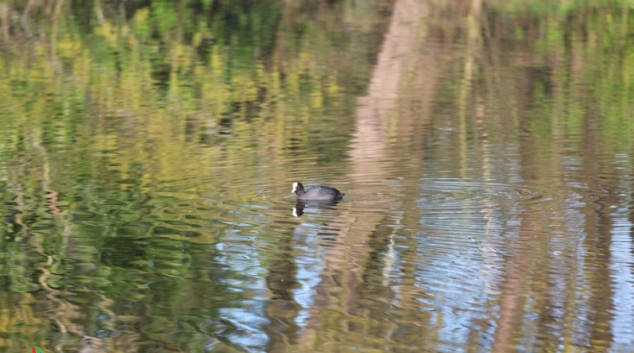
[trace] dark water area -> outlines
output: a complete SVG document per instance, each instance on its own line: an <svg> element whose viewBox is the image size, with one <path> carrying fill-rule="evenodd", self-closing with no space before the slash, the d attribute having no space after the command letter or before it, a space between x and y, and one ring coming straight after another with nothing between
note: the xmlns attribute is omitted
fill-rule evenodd
<svg viewBox="0 0 634 353"><path fill-rule="evenodd" d="M0 333L0 352L31 352L32 345L53 352L634 352L634 13L626 1L459 1L447 3L423 0L329 1L22 1L0 0ZM297 203L291 189L294 182L335 186L346 195L337 203Z"/></svg>

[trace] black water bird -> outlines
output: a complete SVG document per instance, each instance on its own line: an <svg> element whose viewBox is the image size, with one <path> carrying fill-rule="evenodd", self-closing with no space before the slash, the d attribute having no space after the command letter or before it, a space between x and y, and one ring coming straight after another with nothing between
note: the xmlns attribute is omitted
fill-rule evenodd
<svg viewBox="0 0 634 353"><path fill-rule="evenodd" d="M297 200L311 201L332 201L341 200L345 194L334 188L326 186L315 186L304 190L304 186L299 182L294 182L292 190L297 196Z"/></svg>

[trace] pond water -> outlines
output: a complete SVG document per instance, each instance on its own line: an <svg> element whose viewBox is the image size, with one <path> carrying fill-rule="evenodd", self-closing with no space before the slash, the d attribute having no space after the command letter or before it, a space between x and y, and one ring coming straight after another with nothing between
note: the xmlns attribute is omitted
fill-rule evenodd
<svg viewBox="0 0 634 353"><path fill-rule="evenodd" d="M455 1L448 4L432 0L308 1L113 1L0 1L0 233L0 351L28 353L33 345L46 352L634 352L634 12L627 1ZM291 190L292 182L334 186L346 194L342 201L334 204L297 204Z"/></svg>

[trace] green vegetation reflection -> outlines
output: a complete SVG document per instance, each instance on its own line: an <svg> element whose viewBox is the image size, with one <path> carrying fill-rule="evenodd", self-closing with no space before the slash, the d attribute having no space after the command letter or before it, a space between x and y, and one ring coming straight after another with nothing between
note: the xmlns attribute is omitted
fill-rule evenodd
<svg viewBox="0 0 634 353"><path fill-rule="evenodd" d="M0 209L6 220L0 225L3 290L20 295L4 298L8 317L2 321L6 332L14 332L15 318L21 317L34 335L11 335L0 339L0 346L11 352L37 343L47 351L47 338L57 329L68 334L63 351L79 350L82 338L105 332L139 332L182 347L233 346L227 336L241 332L238 323L218 320L220 307L226 317L257 295L242 290L262 272L254 249L253 261L243 261L217 246L239 226L248 234L267 236L257 227L251 227L249 201L260 196L254 184L237 193L229 186L237 177L251 181L259 175L269 181L282 178L276 172L261 174L259 160L274 165L288 164L299 154L314 154L319 165L334 164L344 157L347 139L352 132L355 95L364 91L389 12L381 11L390 4L370 1L357 6L351 1L299 3L272 1L0 1L0 115L4 128L0 130ZM233 211L245 213L243 225L223 223L226 199L235 203ZM174 337L174 315L190 316L192 328ZM136 351L147 343L132 334L129 346L113 347L113 351ZM113 315L129 316L129 328L110 326ZM77 331L72 321L79 317L92 332ZM151 302L168 304L149 309Z"/></svg>

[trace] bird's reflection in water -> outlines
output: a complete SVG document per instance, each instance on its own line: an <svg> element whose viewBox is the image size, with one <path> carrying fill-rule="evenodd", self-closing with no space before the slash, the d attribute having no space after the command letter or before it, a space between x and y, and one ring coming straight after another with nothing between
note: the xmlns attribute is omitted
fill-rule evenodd
<svg viewBox="0 0 634 353"><path fill-rule="evenodd" d="M295 217L299 217L303 215L305 209L321 209L319 210L328 209L334 209L338 202L339 201L305 201L297 200L295 207L292 208L292 215Z"/></svg>

